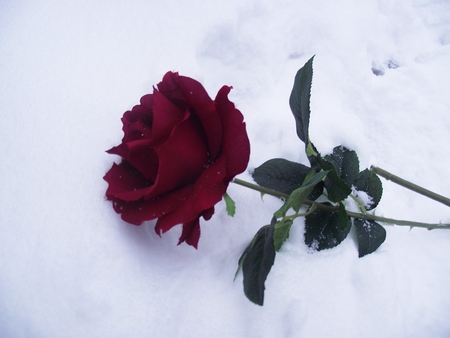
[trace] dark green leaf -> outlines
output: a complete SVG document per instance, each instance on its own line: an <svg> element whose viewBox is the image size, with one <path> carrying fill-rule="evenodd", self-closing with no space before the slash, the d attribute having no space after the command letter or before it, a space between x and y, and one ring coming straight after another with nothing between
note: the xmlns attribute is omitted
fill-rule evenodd
<svg viewBox="0 0 450 338"><path fill-rule="evenodd" d="M324 187L324 182L322 181L315 185L315 186L313 190L307 197L308 200L314 201L322 195L323 195Z"/></svg>
<svg viewBox="0 0 450 338"><path fill-rule="evenodd" d="M345 183L349 186L351 186L353 182L357 177L359 173L359 162L358 157L355 151L346 148L342 146L338 146L333 149L333 153L325 156L325 159L332 163L336 170L339 177L343 179Z"/></svg>
<svg viewBox="0 0 450 338"><path fill-rule="evenodd" d="M386 232L384 228L379 224L374 221L359 219L354 219L358 240L358 247L359 257L362 257L375 251L385 240L386 236Z"/></svg>
<svg viewBox="0 0 450 338"><path fill-rule="evenodd" d="M274 213L275 218L282 218L290 208L294 209L297 213L307 197L313 190L316 185L319 184L328 173L328 171L322 171L316 174L314 171L311 171L305 179L303 185L292 192L287 200L281 208Z"/></svg>
<svg viewBox="0 0 450 338"><path fill-rule="evenodd" d="M347 218L347 225L343 230L341 227L338 213L320 209L317 210L305 217L305 243L310 247L317 250L321 250L333 248L339 244L345 239L349 232L351 227L351 223L349 218Z"/></svg>
<svg viewBox="0 0 450 338"><path fill-rule="evenodd" d="M281 222L276 223L274 233L274 246L276 251L280 251L282 244L286 241L289 236L290 230L293 223L294 222L290 219L286 219L283 221L279 221Z"/></svg>
<svg viewBox="0 0 450 338"><path fill-rule="evenodd" d="M263 305L264 299L265 281L270 271L275 259L274 234L276 219L274 218L271 224L261 228L255 236L252 242L246 250L240 260L240 265L242 266L243 276L244 292L248 299L254 303L259 305Z"/></svg>
<svg viewBox="0 0 450 338"><path fill-rule="evenodd" d="M348 217L346 209L343 203L339 203L339 220L340 228L341 230L345 230L348 225Z"/></svg>
<svg viewBox="0 0 450 338"><path fill-rule="evenodd" d="M339 176L334 165L330 162L319 156L316 159L322 169L329 171L327 176L324 181L325 188L327 189L328 195L328 199L333 202L339 202L347 198L347 197L351 192L350 188Z"/></svg>
<svg viewBox="0 0 450 338"><path fill-rule="evenodd" d="M298 137L304 142L306 147L308 145L309 137L308 128L309 130L310 110L310 96L313 72L313 62L314 56L296 73L294 84L289 101L290 107L296 122L296 128Z"/></svg>
<svg viewBox="0 0 450 338"><path fill-rule="evenodd" d="M296 189L301 186L308 173L310 172L311 168L299 163L293 162L280 158L276 158L267 161L257 168L254 171L252 175L257 184L263 187L287 194L289 194Z"/></svg>
<svg viewBox="0 0 450 338"><path fill-rule="evenodd" d="M353 184L357 191L362 191L366 193L371 199L371 203L365 207L368 210L372 210L377 206L381 199L383 191L382 183L378 176L373 172L367 169L366 169L360 173L356 179Z"/></svg>

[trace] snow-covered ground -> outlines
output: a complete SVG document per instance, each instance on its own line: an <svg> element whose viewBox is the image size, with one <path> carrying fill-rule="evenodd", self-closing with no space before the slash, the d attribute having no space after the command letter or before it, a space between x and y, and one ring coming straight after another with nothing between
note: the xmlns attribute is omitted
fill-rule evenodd
<svg viewBox="0 0 450 338"><path fill-rule="evenodd" d="M170 70L200 80L213 98L223 84L234 86L230 98L244 114L252 149L249 167L239 178L251 181L250 171L274 156L306 163L302 143L298 140L288 101L296 71L315 53L310 137L324 155L340 143L358 152L362 169L374 164L444 195L450 195L449 163L450 151L450 3L445 0L308 0L154 1L21 0L0 2L0 229L0 337L450 337L450 231L387 227L387 241L374 253L359 260L353 234L336 248L311 254L303 243L303 222L298 219L267 280L264 308L254 305L243 295L241 275L233 282L239 256L257 230L269 222L280 201L232 184L228 191L238 205L235 218L227 217L223 201L210 221L204 222L198 251L185 244L176 246L182 227L175 228L160 238L153 231L154 222L138 227L123 223L104 196L107 185L102 177L117 158L104 152L122 140L121 117ZM385 192L376 214L394 218L431 222L450 221L450 209L382 179Z"/></svg>

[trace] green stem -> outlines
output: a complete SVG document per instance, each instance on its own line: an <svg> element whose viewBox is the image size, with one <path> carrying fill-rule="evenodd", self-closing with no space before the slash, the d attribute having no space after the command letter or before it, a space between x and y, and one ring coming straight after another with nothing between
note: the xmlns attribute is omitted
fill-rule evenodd
<svg viewBox="0 0 450 338"><path fill-rule="evenodd" d="M414 227L425 228L429 230L438 229L450 229L450 224L438 223L427 223L419 222L404 220L400 220L382 217L370 214L364 214L354 213L347 210L347 215L351 217L370 220L374 221L378 221L383 223L396 225L401 226L407 226Z"/></svg>
<svg viewBox="0 0 450 338"><path fill-rule="evenodd" d="M400 226L407 226L414 227L425 228L429 230L438 229L450 229L450 224L432 223L426 223L403 220L394 219L377 216L371 214L355 213L347 210L347 215L351 217L362 219L376 221L388 224L392 224ZM233 181L233 183L258 191L262 193L271 195L286 200L290 195L283 193L254 184L235 178ZM340 207L336 206L330 206L320 203L309 200L305 200L304 204L314 206L320 209L326 210L332 212L338 212Z"/></svg>
<svg viewBox="0 0 450 338"><path fill-rule="evenodd" d="M281 222L282 222L286 219L289 219L294 220L299 217L303 217L307 216L312 213L317 209L317 204L319 203L312 203L311 209L310 207L305 213L294 213L296 214L284 216Z"/></svg>
<svg viewBox="0 0 450 338"><path fill-rule="evenodd" d="M258 191L264 194L268 194L277 197L281 198L285 200L289 197L289 195L267 188L262 187L258 185L254 184L235 178L232 182L239 185Z"/></svg>
<svg viewBox="0 0 450 338"><path fill-rule="evenodd" d="M375 166L371 166L369 169L378 175L384 177L384 178L402 186L415 192L427 197L444 204L450 207L450 199L438 194L424 188L390 173L390 172L384 170Z"/></svg>

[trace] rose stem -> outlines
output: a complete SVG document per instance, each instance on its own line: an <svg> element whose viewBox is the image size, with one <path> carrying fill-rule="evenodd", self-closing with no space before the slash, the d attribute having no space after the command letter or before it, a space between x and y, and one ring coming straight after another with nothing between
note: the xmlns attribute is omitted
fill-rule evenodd
<svg viewBox="0 0 450 338"><path fill-rule="evenodd" d="M444 204L450 207L450 199L438 194L424 188L390 173L390 172L384 170L378 167L372 166L369 169L378 175L384 177L384 178L393 182L422 195L439 202Z"/></svg>
<svg viewBox="0 0 450 338"><path fill-rule="evenodd" d="M438 229L450 229L450 224L438 224L426 223L386 218L369 214L355 213L350 211L346 211L348 216L356 218L369 220L383 222L381 223L393 224L401 226L405 226L425 228L429 230ZM239 185L261 192L261 193L271 195L286 200L290 195L283 193L270 189L266 188L235 178L232 182ZM332 212L338 212L339 208L337 207L329 206L309 200L305 200L303 204L310 205L315 204L317 208L323 209Z"/></svg>

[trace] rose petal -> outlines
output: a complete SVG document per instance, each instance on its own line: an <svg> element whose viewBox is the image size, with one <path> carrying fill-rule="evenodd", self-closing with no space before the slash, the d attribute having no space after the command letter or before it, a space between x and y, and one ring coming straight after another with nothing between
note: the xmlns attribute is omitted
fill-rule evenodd
<svg viewBox="0 0 450 338"><path fill-rule="evenodd" d="M200 228L199 217L194 220L194 221L183 224L182 233L179 239L178 246L183 242L185 242L189 245L193 246L197 249L200 236ZM206 220L210 219L214 213L214 206L213 208L208 209L203 212L202 217Z"/></svg>
<svg viewBox="0 0 450 338"><path fill-rule="evenodd" d="M141 105L135 105L131 111L125 112L122 118L124 136L122 141L125 142L135 140L144 137L150 138L151 134L151 130L153 117L153 111Z"/></svg>
<svg viewBox="0 0 450 338"><path fill-rule="evenodd" d="M122 141L123 142L128 142L141 139L152 139L152 128L149 122L145 122L144 120L139 120L129 125Z"/></svg>
<svg viewBox="0 0 450 338"><path fill-rule="evenodd" d="M124 146L113 148L110 152L120 153L125 159L129 159L146 173L147 180L127 162L111 169L105 178L110 184L106 194L127 201L134 201L144 197L148 200L179 187L193 183L207 166L208 159L204 136L199 122L192 116L186 115L186 119L181 122L173 129L172 135L160 146L153 149L147 147L148 153L144 156L149 156L151 161L147 163L139 159L140 146L149 147L145 140L130 142L124 145L130 149L128 154L124 151ZM159 164L157 159L154 153L158 154ZM155 175L156 166L159 172Z"/></svg>
<svg viewBox="0 0 450 338"><path fill-rule="evenodd" d="M205 210L202 214L202 215L205 220L210 220L213 215L215 211L214 207L210 207L212 208Z"/></svg>
<svg viewBox="0 0 450 338"><path fill-rule="evenodd" d="M126 143L124 145L127 151L126 153L118 154L124 158L128 162L147 179L154 183L158 172L159 160L158 156L154 150L152 146L152 142L146 138L142 140L138 140Z"/></svg>
<svg viewBox="0 0 450 338"><path fill-rule="evenodd" d="M199 218L196 218L194 221L183 224L182 230L182 234L179 239L179 241L177 245L179 245L184 242L188 243L187 244L192 246L197 249L200 236L200 229Z"/></svg>
<svg viewBox="0 0 450 338"><path fill-rule="evenodd" d="M178 123L182 121L185 116L185 112L181 110L157 90L155 88L154 92L153 113L152 140L154 145L159 144L168 138L173 129Z"/></svg>
<svg viewBox="0 0 450 338"><path fill-rule="evenodd" d="M220 119L215 110L214 103L207 93L203 86L197 81L188 77L180 76L176 73L168 72L164 77L162 82L157 85L162 94L174 102L178 103L183 102L182 107L186 107L186 102L193 108L195 113L199 118L202 124L206 134L211 159L214 160L218 154L220 150L222 135L222 127Z"/></svg>
<svg viewBox="0 0 450 338"><path fill-rule="evenodd" d="M159 162L158 157L156 153L151 145L151 140L147 139L138 140L122 143L118 146L112 148L106 151L107 153L111 154L115 154L120 156L126 161L130 164L146 178L154 183L157 172Z"/></svg>
<svg viewBox="0 0 450 338"><path fill-rule="evenodd" d="M155 180L154 186L150 189L146 195L146 199L150 199L184 185L191 184L197 179L208 164L208 155L203 132L199 123L194 116L190 116L186 113L186 119L179 123L173 130L172 134L165 143L155 149L159 157L159 165L158 174Z"/></svg>
<svg viewBox="0 0 450 338"><path fill-rule="evenodd" d="M114 163L110 170L105 175L103 178L109 185L106 193L107 199L119 198L125 201L134 201L143 197L148 188L148 186L153 183L146 179L138 172L126 161L123 161L118 165Z"/></svg>
<svg viewBox="0 0 450 338"><path fill-rule="evenodd" d="M158 222L154 230L158 233L163 233L169 230L176 225L191 222L202 215L206 210L211 209L214 205L220 201L226 190L226 186L223 182L226 175L226 167L225 158L222 157L206 169L195 183L193 191L179 207L169 214L159 218ZM210 210L205 215L210 218L215 210Z"/></svg>
<svg viewBox="0 0 450 338"><path fill-rule="evenodd" d="M146 109L150 111L152 110L153 106L154 99L153 94L148 94L143 96L142 96L140 100L140 105L144 107Z"/></svg>
<svg viewBox="0 0 450 338"><path fill-rule="evenodd" d="M202 85L194 79L188 77L178 76L178 82L180 85L180 89L183 93L186 101L193 107L202 124L206 134L208 142L211 160L215 160L220 150L222 139L222 125L218 114L215 109L214 103Z"/></svg>
<svg viewBox="0 0 450 338"><path fill-rule="evenodd" d="M121 143L121 144L106 151L107 153L112 154L118 155L122 157L123 158L127 157L128 155L129 150L125 143Z"/></svg>
<svg viewBox="0 0 450 338"><path fill-rule="evenodd" d="M126 202L119 199L113 199L113 205L116 212L122 214L122 219L130 224L140 225L145 221L152 220L170 213L182 203L193 190L193 185L189 185L173 192L152 200L143 200L143 199L133 202Z"/></svg>
<svg viewBox="0 0 450 338"><path fill-rule="evenodd" d="M227 174L225 179L226 183L230 182L236 175L242 173L246 168L248 164L250 153L250 145L243 120L243 116L240 111L236 109L234 104L228 100L228 94L232 88L224 85L219 91L216 97L215 102L216 109L222 121L224 131L222 145L222 156L226 156L226 166Z"/></svg>

